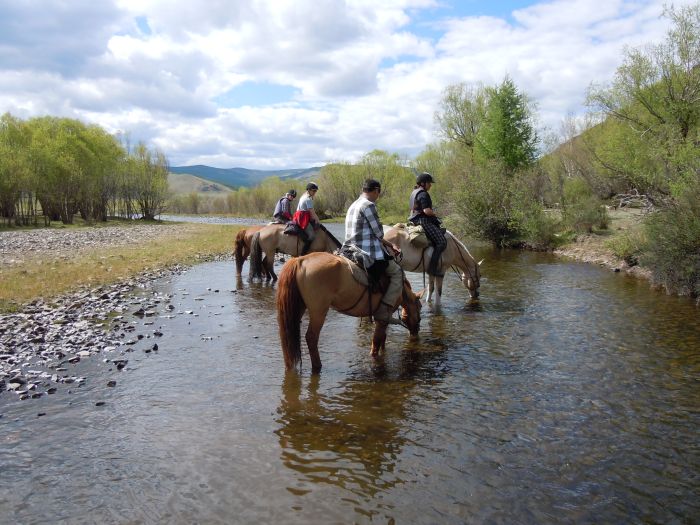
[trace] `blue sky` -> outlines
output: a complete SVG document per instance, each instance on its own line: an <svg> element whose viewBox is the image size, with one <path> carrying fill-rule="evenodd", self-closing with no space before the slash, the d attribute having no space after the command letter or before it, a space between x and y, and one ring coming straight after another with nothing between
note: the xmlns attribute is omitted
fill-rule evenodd
<svg viewBox="0 0 700 525"><path fill-rule="evenodd" d="M0 2L0 110L24 118L47 114L81 119L161 149L173 165L197 164L264 169L309 167L335 161L354 161L375 148L413 157L438 138L433 118L446 87L458 83L495 85L507 75L537 104L537 124L543 136L557 134L565 118L584 118L586 90L591 83L608 83L621 63L623 47L662 41L669 22L661 17L662 0L568 0L536 1L361 0L218 2L155 0L42 0L40 8L36 2Z"/></svg>

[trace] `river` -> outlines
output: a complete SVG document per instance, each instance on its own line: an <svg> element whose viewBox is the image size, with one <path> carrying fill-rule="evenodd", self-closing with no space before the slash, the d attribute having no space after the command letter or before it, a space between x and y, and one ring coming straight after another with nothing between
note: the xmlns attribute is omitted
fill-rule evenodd
<svg viewBox="0 0 700 525"><path fill-rule="evenodd" d="M700 315L691 301L651 290L647 283L599 268L539 254L479 248L473 255L484 259L480 302L472 304L455 276L447 275L444 302L440 310L424 307L420 336L413 341L401 327L390 327L385 355L374 361L368 355L372 329L355 319L331 312L321 335L322 374L311 375L307 352L301 373L285 373L276 327L273 285L235 279L233 261L205 263L137 292L147 296L172 294L172 312L162 304L152 326L133 316L134 336L143 335L122 370L100 358L83 359L73 369L90 380L41 398L20 401L8 392L0 394L0 523L454 523L691 523L700 520ZM422 287L422 275L412 274L414 288ZM162 332L155 352L153 333Z"/></svg>

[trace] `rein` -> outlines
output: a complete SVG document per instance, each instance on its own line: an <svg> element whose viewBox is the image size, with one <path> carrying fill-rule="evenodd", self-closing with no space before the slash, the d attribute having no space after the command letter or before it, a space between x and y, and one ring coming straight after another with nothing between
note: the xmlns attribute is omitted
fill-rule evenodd
<svg viewBox="0 0 700 525"><path fill-rule="evenodd" d="M453 237L453 243L454 241L457 246L457 248L465 268L470 278L475 284L479 288L480 284L479 280L475 278L466 261L462 252L461 248L457 242ZM454 266L453 269L454 271Z"/></svg>

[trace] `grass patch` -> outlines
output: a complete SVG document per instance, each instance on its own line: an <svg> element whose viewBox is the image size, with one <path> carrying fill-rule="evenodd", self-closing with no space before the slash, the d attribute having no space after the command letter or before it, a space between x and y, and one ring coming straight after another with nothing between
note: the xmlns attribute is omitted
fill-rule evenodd
<svg viewBox="0 0 700 525"><path fill-rule="evenodd" d="M90 288L122 281L146 271L164 268L177 264L192 264L203 261L212 256L232 252L235 234L242 226L230 225L188 224L174 230L170 229L161 236L142 243L110 248L98 248L77 253L73 256L61 259L48 256L31 257L20 266L0 269L0 312L17 311L21 306L39 298L47 300L84 287Z"/></svg>

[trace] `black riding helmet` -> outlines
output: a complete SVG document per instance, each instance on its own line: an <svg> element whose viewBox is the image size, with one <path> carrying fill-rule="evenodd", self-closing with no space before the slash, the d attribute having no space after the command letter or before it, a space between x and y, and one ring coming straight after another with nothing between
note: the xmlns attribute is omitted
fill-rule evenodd
<svg viewBox="0 0 700 525"><path fill-rule="evenodd" d="M422 173L416 177L416 184L419 185L425 183L433 183L435 182L431 174L427 173L428 172L424 172Z"/></svg>
<svg viewBox="0 0 700 525"><path fill-rule="evenodd" d="M291 189L286 193L289 195L293 197L296 197L297 195L297 193L295 189Z"/></svg>
<svg viewBox="0 0 700 525"><path fill-rule="evenodd" d="M318 186L317 184L313 182L309 182L306 187L306 189L307 191L312 190L318 190Z"/></svg>

